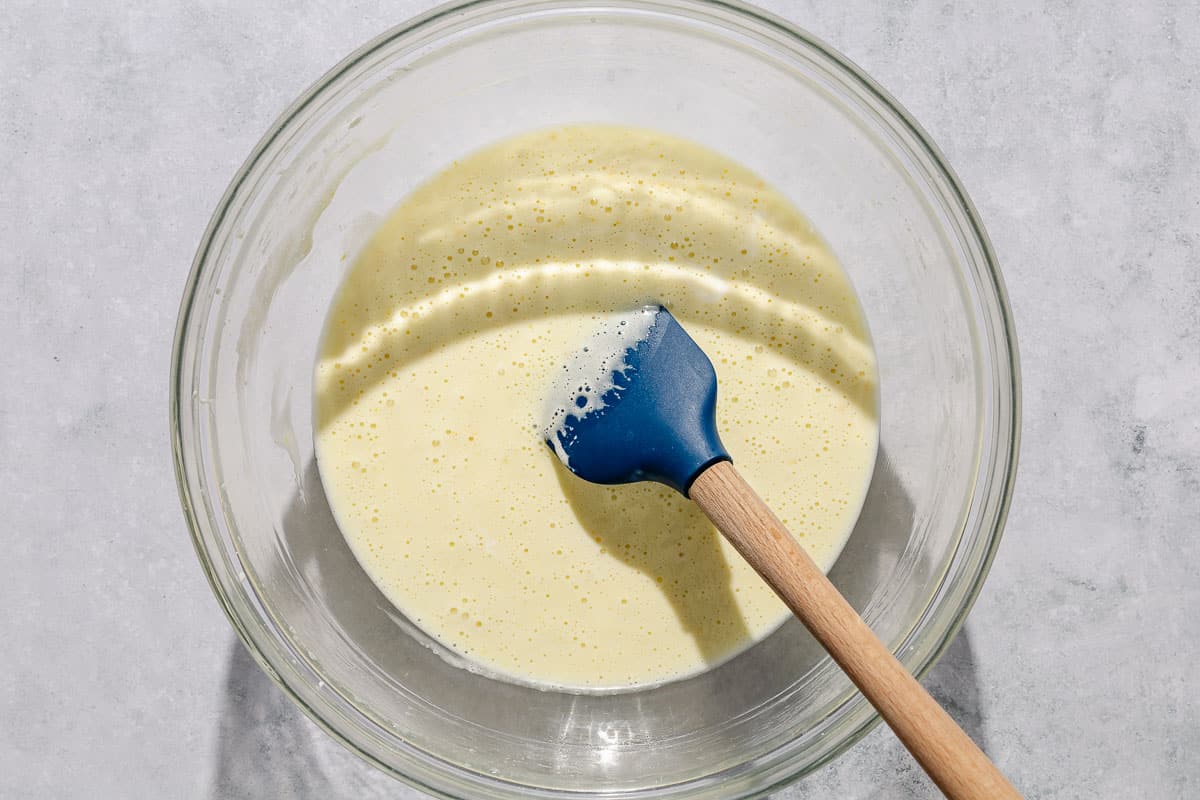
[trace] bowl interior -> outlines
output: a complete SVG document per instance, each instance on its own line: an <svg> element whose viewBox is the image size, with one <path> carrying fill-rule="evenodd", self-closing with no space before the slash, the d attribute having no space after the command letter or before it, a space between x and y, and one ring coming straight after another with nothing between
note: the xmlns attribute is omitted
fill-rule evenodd
<svg viewBox="0 0 1200 800"><path fill-rule="evenodd" d="M376 41L346 61L293 108L251 158L210 227L181 315L175 381L176 446L185 498L199 549L219 596L256 656L316 719L366 757L427 788L454 795L530 796L529 789L636 794L657 787L695 796L744 796L815 767L862 733L874 716L795 621L732 661L694 678L641 691L585 695L542 691L473 673L409 622L381 596L350 554L330 514L313 459L311 372L324 316L344 271L377 224L410 190L455 158L507 135L538 127L590 121L645 126L692 139L743 162L792 199L830 243L852 277L870 323L880 365L881 450L863 514L831 577L880 636L915 670L927 666L955 629L982 579L1003 518L1015 435L1015 377L1003 296L969 206L928 145L891 102L823 46L742 9L685 2L575 6L558 2L487 2L438 13Z"/></svg>

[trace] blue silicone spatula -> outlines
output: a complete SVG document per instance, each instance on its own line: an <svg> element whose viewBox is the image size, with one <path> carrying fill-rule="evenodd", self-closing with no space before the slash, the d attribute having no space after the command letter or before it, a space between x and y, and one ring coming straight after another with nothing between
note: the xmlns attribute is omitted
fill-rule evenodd
<svg viewBox="0 0 1200 800"><path fill-rule="evenodd" d="M951 800L1005 800L1021 796L976 745L881 642L734 467L718 435L715 417L718 381L710 360L665 307L644 307L586 345L583 359L567 367L548 403L547 442L573 474L601 485L654 480L670 486L692 500L792 611L860 689L939 788Z"/></svg>

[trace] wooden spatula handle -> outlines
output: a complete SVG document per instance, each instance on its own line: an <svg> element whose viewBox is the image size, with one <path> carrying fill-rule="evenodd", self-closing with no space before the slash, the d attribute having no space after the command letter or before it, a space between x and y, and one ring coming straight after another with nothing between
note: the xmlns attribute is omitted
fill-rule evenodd
<svg viewBox="0 0 1200 800"><path fill-rule="evenodd" d="M719 462L701 473L690 486L689 495L733 546L774 590L855 683L943 793L952 800L1003 800L1022 797L996 767L875 635L760 498L729 462Z"/></svg>

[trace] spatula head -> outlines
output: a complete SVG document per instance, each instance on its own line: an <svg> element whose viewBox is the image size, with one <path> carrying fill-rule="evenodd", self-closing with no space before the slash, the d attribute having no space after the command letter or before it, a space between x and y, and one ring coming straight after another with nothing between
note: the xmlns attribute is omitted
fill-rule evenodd
<svg viewBox="0 0 1200 800"><path fill-rule="evenodd" d="M645 335L625 348L624 359L614 360L622 368L611 371L612 388L605 392L598 409L582 411L578 417L568 411L555 429L547 431L547 442L573 473L593 483L616 484L650 480L668 485L686 495L693 479L714 462L730 459L718 436L715 419L717 380L711 361L665 307L659 306ZM585 406L583 396L554 399L563 409Z"/></svg>

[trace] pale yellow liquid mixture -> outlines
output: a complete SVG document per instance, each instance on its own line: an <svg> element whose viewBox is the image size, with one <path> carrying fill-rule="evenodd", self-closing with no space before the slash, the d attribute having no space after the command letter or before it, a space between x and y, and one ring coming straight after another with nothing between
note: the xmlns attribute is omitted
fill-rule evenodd
<svg viewBox="0 0 1200 800"><path fill-rule="evenodd" d="M604 316L652 302L665 304L713 360L719 379L718 420L722 438L739 468L824 569L837 557L858 515L873 467L878 439L875 358L856 297L836 258L789 201L739 165L695 144L650 131L583 125L510 139L459 161L411 195L388 219L352 265L330 312L316 369L317 449L321 478L340 528L363 568L394 605L424 630L483 669L541 685L585 689L649 684L692 674L727 658L777 628L788 612L688 500L659 485L596 486L571 476L541 439L538 424L550 378Z"/></svg>

